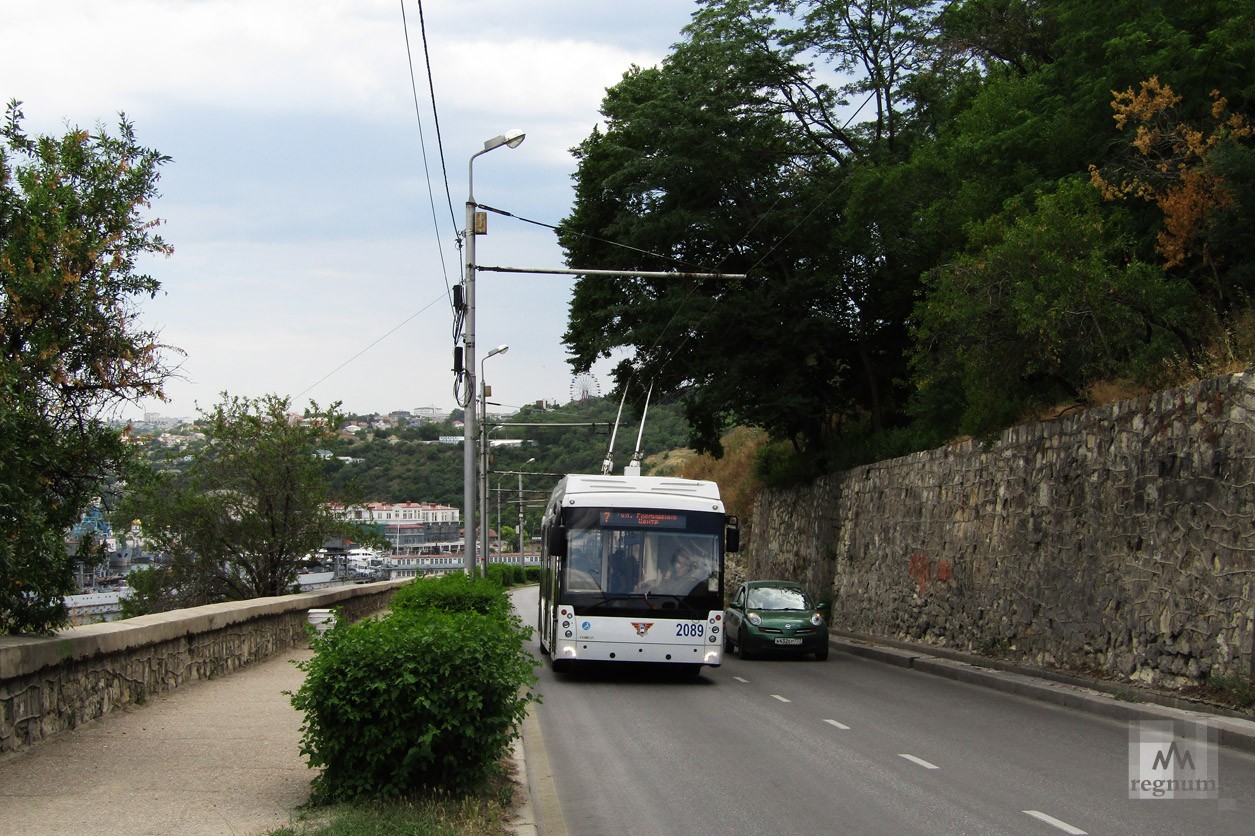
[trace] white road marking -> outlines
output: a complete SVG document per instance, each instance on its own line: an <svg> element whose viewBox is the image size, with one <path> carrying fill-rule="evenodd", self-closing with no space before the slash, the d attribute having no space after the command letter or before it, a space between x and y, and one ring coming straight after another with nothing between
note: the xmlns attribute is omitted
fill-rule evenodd
<svg viewBox="0 0 1255 836"><path fill-rule="evenodd" d="M772 694L771 696L776 699L784 703L790 703L790 700L780 695Z"/></svg>
<svg viewBox="0 0 1255 836"><path fill-rule="evenodd" d="M1038 819L1067 833L1071 836L1087 836L1087 832L1051 816L1036 810L1025 810L1024 813Z"/></svg>
<svg viewBox="0 0 1255 836"><path fill-rule="evenodd" d="M748 683L748 680L739 676L734 676L733 678L737 681L741 682L742 683Z"/></svg>
<svg viewBox="0 0 1255 836"><path fill-rule="evenodd" d="M934 770L939 768L939 767L927 761L912 755L903 753L899 753L899 756L924 768Z"/></svg>
<svg viewBox="0 0 1255 836"><path fill-rule="evenodd" d="M827 723L839 729L844 730L849 730L850 727L832 719L825 719L823 722Z"/></svg>

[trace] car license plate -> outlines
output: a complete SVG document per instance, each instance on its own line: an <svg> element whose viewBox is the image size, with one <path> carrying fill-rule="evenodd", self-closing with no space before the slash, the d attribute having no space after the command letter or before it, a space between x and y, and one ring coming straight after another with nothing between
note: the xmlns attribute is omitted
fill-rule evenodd
<svg viewBox="0 0 1255 836"><path fill-rule="evenodd" d="M802 645L802 638L775 638L774 643L778 645Z"/></svg>

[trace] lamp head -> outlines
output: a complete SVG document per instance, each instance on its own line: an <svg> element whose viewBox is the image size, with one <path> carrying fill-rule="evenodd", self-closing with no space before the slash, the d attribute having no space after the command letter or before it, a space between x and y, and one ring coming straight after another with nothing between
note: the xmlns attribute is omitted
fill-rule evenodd
<svg viewBox="0 0 1255 836"><path fill-rule="evenodd" d="M512 129L502 134L484 142L484 151L489 151L501 146L505 145L511 148L517 148L523 141L526 135L522 130L516 129Z"/></svg>
<svg viewBox="0 0 1255 836"><path fill-rule="evenodd" d="M487 354L484 359L507 352L509 348L508 344L503 344L490 350Z"/></svg>

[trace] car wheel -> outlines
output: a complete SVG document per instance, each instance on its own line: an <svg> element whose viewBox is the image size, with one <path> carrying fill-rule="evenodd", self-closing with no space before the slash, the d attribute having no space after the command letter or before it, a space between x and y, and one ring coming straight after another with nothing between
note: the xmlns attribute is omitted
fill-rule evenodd
<svg viewBox="0 0 1255 836"><path fill-rule="evenodd" d="M737 655L739 659L746 660L752 658L752 655L748 648L744 633L743 631L738 635L737 644Z"/></svg>
<svg viewBox="0 0 1255 836"><path fill-rule="evenodd" d="M824 644L820 649L815 652L815 657L816 661L826 661L829 656L830 649L828 644Z"/></svg>

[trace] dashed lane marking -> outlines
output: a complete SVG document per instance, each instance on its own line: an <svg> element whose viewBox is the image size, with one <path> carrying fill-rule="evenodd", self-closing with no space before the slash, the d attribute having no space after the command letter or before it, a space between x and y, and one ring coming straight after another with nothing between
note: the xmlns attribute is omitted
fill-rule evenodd
<svg viewBox="0 0 1255 836"><path fill-rule="evenodd" d="M1036 810L1025 810L1024 813L1059 829L1071 836L1087 836L1087 832L1052 816Z"/></svg>
<svg viewBox="0 0 1255 836"><path fill-rule="evenodd" d="M734 676L733 678L737 681L741 682L742 683L748 683L749 680L746 679L739 676Z"/></svg>
<svg viewBox="0 0 1255 836"><path fill-rule="evenodd" d="M824 722L842 730L849 730L850 727L835 720L831 719L826 719L822 722Z"/></svg>
<svg viewBox="0 0 1255 836"><path fill-rule="evenodd" d="M938 766L911 754L899 753L899 756L924 768L932 770L939 769Z"/></svg>
<svg viewBox="0 0 1255 836"><path fill-rule="evenodd" d="M790 700L780 695L772 694L771 696L776 699L784 703L790 703Z"/></svg>

